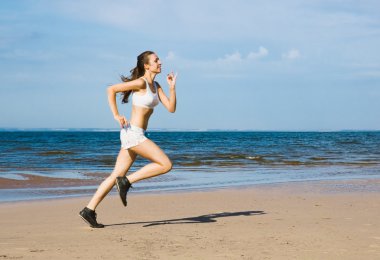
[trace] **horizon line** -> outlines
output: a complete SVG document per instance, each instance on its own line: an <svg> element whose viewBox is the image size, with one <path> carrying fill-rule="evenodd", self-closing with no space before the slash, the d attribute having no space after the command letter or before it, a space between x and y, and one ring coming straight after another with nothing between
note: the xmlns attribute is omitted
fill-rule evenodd
<svg viewBox="0 0 380 260"><path fill-rule="evenodd" d="M147 130L147 132L193 132L206 132L221 131L252 132L376 132L380 131L380 129L318 129L310 130L312 129L294 130L286 129L280 130L266 129L268 130L250 129L234 129L212 128L201 128L197 129L193 128L186 129L174 128L152 128ZM109 128L63 128L56 127L40 128L33 128L11 127L0 127L0 132L11 131L47 131L66 132L64 131L70 132L79 131L102 132L117 132L121 129Z"/></svg>

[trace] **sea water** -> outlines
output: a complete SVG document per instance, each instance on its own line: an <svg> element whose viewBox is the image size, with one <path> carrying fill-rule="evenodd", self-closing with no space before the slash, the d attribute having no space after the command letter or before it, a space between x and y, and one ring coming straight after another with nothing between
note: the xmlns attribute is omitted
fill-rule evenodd
<svg viewBox="0 0 380 260"><path fill-rule="evenodd" d="M153 141L166 153L173 163L173 168L169 173L135 183L133 192L162 191L169 191L193 189L202 189L271 183L299 181L364 178L367 179L380 177L380 132L374 131L352 132L348 131L336 132L267 132L233 131L148 131L146 136ZM119 131L0 131L0 201L7 201L89 195L94 193L99 183L112 172L120 148ZM151 161L138 156L128 173L134 172Z"/></svg>

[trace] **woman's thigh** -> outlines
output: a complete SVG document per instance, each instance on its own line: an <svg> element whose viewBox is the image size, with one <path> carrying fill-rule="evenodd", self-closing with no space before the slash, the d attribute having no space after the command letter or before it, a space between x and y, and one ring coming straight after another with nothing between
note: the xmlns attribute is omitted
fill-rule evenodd
<svg viewBox="0 0 380 260"><path fill-rule="evenodd" d="M155 162L164 165L171 165L171 161L161 148L157 145L152 141L152 140L148 139L136 146L129 148L131 150L135 153L153 162Z"/></svg>

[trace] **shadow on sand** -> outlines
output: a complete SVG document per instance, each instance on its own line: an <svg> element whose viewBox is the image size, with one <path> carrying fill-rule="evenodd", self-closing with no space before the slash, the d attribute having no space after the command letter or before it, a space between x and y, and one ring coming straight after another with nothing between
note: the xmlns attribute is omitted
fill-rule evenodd
<svg viewBox="0 0 380 260"><path fill-rule="evenodd" d="M241 212L226 212L211 214L204 215L193 217L175 219L161 220L156 221L134 222L122 223L106 225L105 226L129 225L134 224L147 224L142 227L156 226L155 225L179 224L183 224L204 223L208 223L217 222L217 218L225 217L244 216L262 215L267 213L260 211L243 211Z"/></svg>

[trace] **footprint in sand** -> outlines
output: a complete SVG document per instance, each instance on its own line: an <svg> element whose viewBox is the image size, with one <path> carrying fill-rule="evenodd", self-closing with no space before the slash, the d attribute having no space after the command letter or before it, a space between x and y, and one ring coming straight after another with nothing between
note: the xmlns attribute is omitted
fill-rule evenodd
<svg viewBox="0 0 380 260"><path fill-rule="evenodd" d="M31 249L30 252L44 252L44 250L42 249Z"/></svg>

